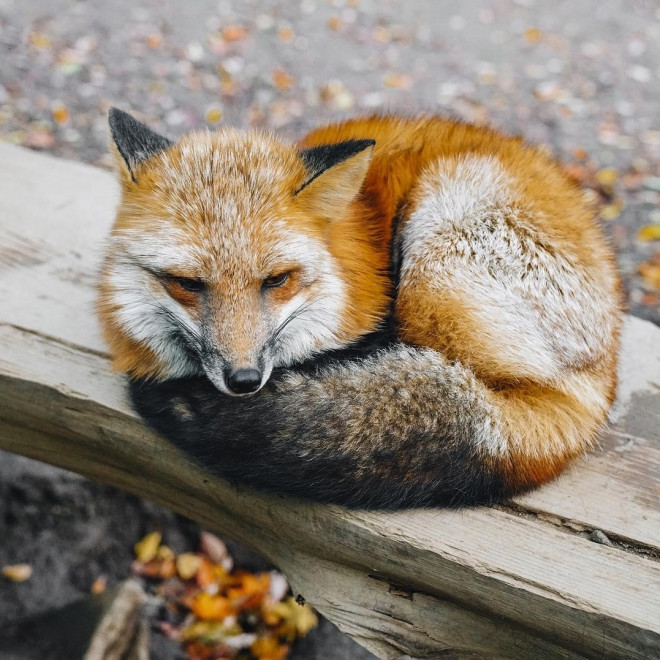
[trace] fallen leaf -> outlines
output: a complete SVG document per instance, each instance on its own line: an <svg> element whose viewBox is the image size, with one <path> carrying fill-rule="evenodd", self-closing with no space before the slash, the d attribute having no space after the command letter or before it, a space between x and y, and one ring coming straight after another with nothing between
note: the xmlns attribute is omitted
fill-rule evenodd
<svg viewBox="0 0 660 660"><path fill-rule="evenodd" d="M67 108L62 104L57 104L53 107L52 114L53 118L56 123L61 125L66 124L69 120L69 112Z"/></svg>
<svg viewBox="0 0 660 660"><path fill-rule="evenodd" d="M107 584L107 578L105 575L101 575L93 582L90 589L91 593L97 595L105 592Z"/></svg>
<svg viewBox="0 0 660 660"><path fill-rule="evenodd" d="M165 545L161 545L158 549L156 553L156 558L160 560L167 560L175 558L175 553L170 547Z"/></svg>
<svg viewBox="0 0 660 660"><path fill-rule="evenodd" d="M373 37L375 41L382 44L386 44L390 43L392 39L392 35L391 30L384 26L377 26L373 32Z"/></svg>
<svg viewBox="0 0 660 660"><path fill-rule="evenodd" d="M13 565L7 565L2 568L2 575L6 578L13 582L19 583L27 580L31 577L33 570L31 565L27 564L17 564Z"/></svg>
<svg viewBox="0 0 660 660"><path fill-rule="evenodd" d="M263 601L270 588L270 577L269 573L254 574L245 572L238 572L235 576L236 582L234 586L229 587L226 591L227 597L233 601L240 609L250 609L259 606Z"/></svg>
<svg viewBox="0 0 660 660"><path fill-rule="evenodd" d="M271 571L270 576L269 595L273 602L278 602L282 600L288 591L289 586L285 577L276 571Z"/></svg>
<svg viewBox="0 0 660 660"><path fill-rule="evenodd" d="M51 48L51 42L50 37L46 34L42 32L35 31L30 33L29 38L30 44L35 48L41 50L45 50Z"/></svg>
<svg viewBox="0 0 660 660"><path fill-rule="evenodd" d="M577 182L582 184L588 179L589 175L589 171L585 166L577 164L568 164L564 166L565 173Z"/></svg>
<svg viewBox="0 0 660 660"><path fill-rule="evenodd" d="M265 636L257 639L250 647L250 652L259 660L284 660L288 657L289 646L281 644L277 638L273 636Z"/></svg>
<svg viewBox="0 0 660 660"><path fill-rule="evenodd" d="M274 615L280 618L282 623L281 628L283 633L292 638L296 636L304 636L312 629L318 625L318 619L312 608L307 604L299 604L294 597L290 597L287 601L277 603L269 608L268 612L271 617Z"/></svg>
<svg viewBox="0 0 660 660"><path fill-rule="evenodd" d="M163 42L163 35L160 33L153 33L147 37L146 41L148 48L155 49L160 48Z"/></svg>
<svg viewBox="0 0 660 660"><path fill-rule="evenodd" d="M220 122L222 120L223 114L221 110L216 107L212 107L207 110L205 117L207 122L213 124Z"/></svg>
<svg viewBox="0 0 660 660"><path fill-rule="evenodd" d="M597 171L595 176L598 183L600 186L611 188L618 179L619 178L619 174L617 170L613 168L604 168Z"/></svg>
<svg viewBox="0 0 660 660"><path fill-rule="evenodd" d="M386 88L395 89L409 89L412 85L412 77L406 74L397 73L393 73L385 76L383 83Z"/></svg>
<svg viewBox="0 0 660 660"><path fill-rule="evenodd" d="M295 31L290 27L281 27L278 32L278 37L280 41L284 43L288 43L292 42L295 37Z"/></svg>
<svg viewBox="0 0 660 660"><path fill-rule="evenodd" d="M145 536L142 540L135 544L134 548L137 560L140 562L145 563L151 561L156 555L162 539L161 533L156 531Z"/></svg>
<svg viewBox="0 0 660 660"><path fill-rule="evenodd" d="M573 155L576 160L580 161L584 161L587 159L588 155L587 151L583 148L579 147L574 150Z"/></svg>
<svg viewBox="0 0 660 660"><path fill-rule="evenodd" d="M660 240L660 224L650 224L644 226L638 231L637 238L642 241L647 242L649 241Z"/></svg>
<svg viewBox="0 0 660 660"><path fill-rule="evenodd" d="M176 566L178 574L182 579L187 580L195 577L202 563L202 559L199 555L192 553L183 553L176 558Z"/></svg>
<svg viewBox="0 0 660 660"><path fill-rule="evenodd" d="M192 605L192 612L200 619L210 621L222 621L227 617L234 614L235 610L229 599L221 596L215 596L202 591L195 598Z"/></svg>
<svg viewBox="0 0 660 660"><path fill-rule="evenodd" d="M292 88L295 82L295 78L289 74L281 70L274 70L272 75L274 84L276 88L283 91L288 90Z"/></svg>
<svg viewBox="0 0 660 660"><path fill-rule="evenodd" d="M229 42L234 42L243 40L247 36L247 31L245 27L240 25L233 25L225 27L222 31L222 35L225 40Z"/></svg>
<svg viewBox="0 0 660 660"><path fill-rule="evenodd" d="M38 129L29 132L24 139L24 145L31 148L51 148L55 143L54 136L48 130L42 129Z"/></svg>
<svg viewBox="0 0 660 660"><path fill-rule="evenodd" d="M610 204L603 207L600 212L600 216L602 220L611 221L617 219L620 215L623 208L623 201L621 198L617 198Z"/></svg>
<svg viewBox="0 0 660 660"><path fill-rule="evenodd" d="M652 260L639 264L638 271L644 282L652 288L660 291L660 259L656 260Z"/></svg>
<svg viewBox="0 0 660 660"><path fill-rule="evenodd" d="M541 33L538 28L533 27L525 30L524 35L525 40L529 43L537 43L540 39Z"/></svg>
<svg viewBox="0 0 660 660"><path fill-rule="evenodd" d="M211 561L217 564L221 564L226 570L231 571L231 566L227 568L226 563L228 559L233 564L226 545L220 538L213 534L208 532L202 531L200 535L200 548L203 553L206 554Z"/></svg>

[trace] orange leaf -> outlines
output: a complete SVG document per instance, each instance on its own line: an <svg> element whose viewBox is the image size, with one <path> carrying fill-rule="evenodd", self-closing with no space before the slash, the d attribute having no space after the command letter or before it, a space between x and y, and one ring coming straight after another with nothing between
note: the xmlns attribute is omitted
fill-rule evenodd
<svg viewBox="0 0 660 660"><path fill-rule="evenodd" d="M245 27L240 25L234 25L225 27L222 31L222 35L225 40L231 42L241 41L246 37L247 31Z"/></svg>
<svg viewBox="0 0 660 660"><path fill-rule="evenodd" d="M19 583L28 580L32 574L32 566L28 564L17 564L15 565L7 565L2 568L2 575L6 578L13 582Z"/></svg>
<svg viewBox="0 0 660 660"><path fill-rule="evenodd" d="M107 579L105 575L101 575L92 583L91 588L91 593L97 595L105 592L107 583Z"/></svg>
<svg viewBox="0 0 660 660"><path fill-rule="evenodd" d="M274 84L277 89L282 90L288 90L292 88L295 82L295 78L289 74L281 70L275 70L272 75Z"/></svg>
<svg viewBox="0 0 660 660"><path fill-rule="evenodd" d="M194 598L192 609L193 613L200 619L212 621L221 621L235 612L228 599L221 596L214 596L205 592L202 592Z"/></svg>
<svg viewBox="0 0 660 660"><path fill-rule="evenodd" d="M660 291L660 259L658 263L654 263L654 259L650 261L641 263L638 267L638 271L645 283L652 288Z"/></svg>
<svg viewBox="0 0 660 660"><path fill-rule="evenodd" d="M65 124L69 121L69 112L67 108L62 104L58 104L54 106L52 111L52 115L55 122L60 125Z"/></svg>
<svg viewBox="0 0 660 660"><path fill-rule="evenodd" d="M278 36L279 40L285 43L290 43L295 38L295 34L294 30L290 27L281 27L278 32Z"/></svg>
<svg viewBox="0 0 660 660"><path fill-rule="evenodd" d="M284 645L280 644L277 638L270 636L265 636L257 639L250 647L250 652L259 660L285 660L288 655L289 649L288 645Z"/></svg>

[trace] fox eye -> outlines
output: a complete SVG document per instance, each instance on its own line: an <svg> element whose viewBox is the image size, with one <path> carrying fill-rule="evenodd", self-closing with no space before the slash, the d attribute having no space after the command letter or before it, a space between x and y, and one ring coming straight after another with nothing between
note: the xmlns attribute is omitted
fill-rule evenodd
<svg viewBox="0 0 660 660"><path fill-rule="evenodd" d="M184 277L172 276L168 277L169 281L177 285L182 289L187 292L194 293L199 293L203 291L205 287L204 282L198 279Z"/></svg>
<svg viewBox="0 0 660 660"><path fill-rule="evenodd" d="M268 289L280 287L287 282L290 276L290 272L285 272L283 273L266 278L263 282L263 287Z"/></svg>

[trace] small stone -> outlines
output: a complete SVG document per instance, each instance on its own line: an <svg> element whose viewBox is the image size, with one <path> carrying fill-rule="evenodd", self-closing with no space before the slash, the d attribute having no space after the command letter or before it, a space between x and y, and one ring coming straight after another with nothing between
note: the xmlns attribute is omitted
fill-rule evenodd
<svg viewBox="0 0 660 660"><path fill-rule="evenodd" d="M596 529L590 533L588 538L593 542L604 545L613 547L614 545L606 535L600 530Z"/></svg>

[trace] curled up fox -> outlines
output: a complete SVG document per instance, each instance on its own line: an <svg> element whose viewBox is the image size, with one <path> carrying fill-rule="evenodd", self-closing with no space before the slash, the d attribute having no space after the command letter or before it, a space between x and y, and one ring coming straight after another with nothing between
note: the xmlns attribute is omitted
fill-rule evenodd
<svg viewBox="0 0 660 660"><path fill-rule="evenodd" d="M321 127L294 145L264 132L195 132L173 143L115 108L109 121L122 193L102 272L98 310L116 368L131 376L134 405L147 421L209 470L240 484L349 506L389 508L488 502L547 482L596 442L614 397L621 311L620 286L613 256L581 190L546 153L492 130L431 116L412 118L379 115Z"/></svg>

